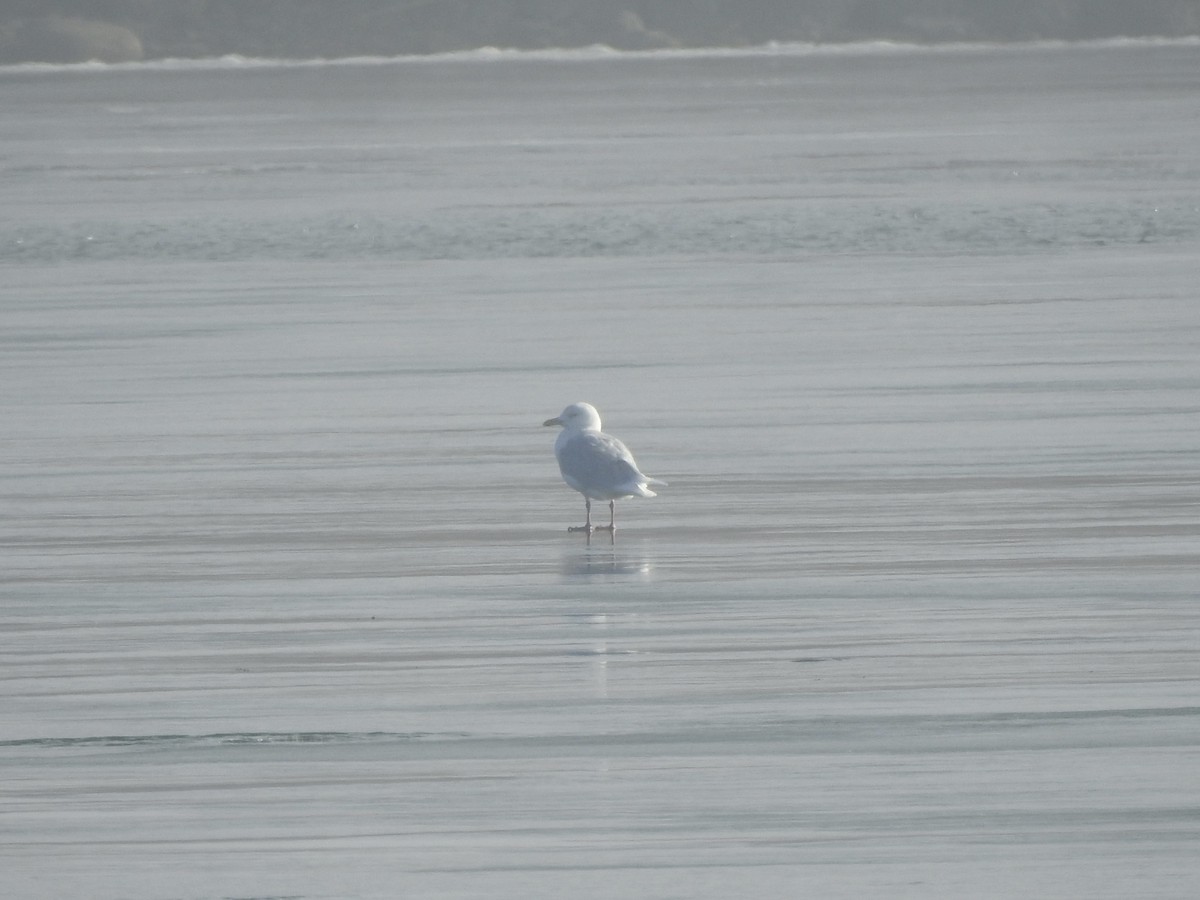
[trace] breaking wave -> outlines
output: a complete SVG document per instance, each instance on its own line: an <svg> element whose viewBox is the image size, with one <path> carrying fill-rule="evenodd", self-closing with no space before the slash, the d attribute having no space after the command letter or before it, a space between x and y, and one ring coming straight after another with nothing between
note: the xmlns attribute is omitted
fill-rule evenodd
<svg viewBox="0 0 1200 900"><path fill-rule="evenodd" d="M870 57L875 56L972 54L1015 51L1049 52L1073 49L1200 48L1200 36L1112 38L1083 41L1048 40L1012 43L976 42L922 43L878 40L843 43L775 42L745 47L707 47L640 50L620 50L601 44L575 48L526 49L489 47L424 55L372 56L300 59L247 57L235 54L209 58L173 58L121 63L88 62L63 64L25 63L0 66L0 74L68 73L147 71L197 71L441 64L448 63L594 62L616 60L660 60L746 58L792 58L814 56Z"/></svg>

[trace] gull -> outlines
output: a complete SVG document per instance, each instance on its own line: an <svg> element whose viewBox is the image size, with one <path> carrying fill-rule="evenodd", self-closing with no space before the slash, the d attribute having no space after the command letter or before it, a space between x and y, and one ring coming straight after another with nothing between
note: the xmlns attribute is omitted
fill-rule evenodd
<svg viewBox="0 0 1200 900"><path fill-rule="evenodd" d="M605 530L615 533L615 500L630 497L653 497L657 494L647 488L649 484L666 486L666 482L651 478L641 472L628 448L618 439L602 432L600 414L591 404L581 402L568 405L559 416L546 420L543 426L562 426L555 443L555 453L562 476L567 485L585 496L586 525L568 527L569 532ZM610 525L593 528L590 519L591 499L609 500Z"/></svg>

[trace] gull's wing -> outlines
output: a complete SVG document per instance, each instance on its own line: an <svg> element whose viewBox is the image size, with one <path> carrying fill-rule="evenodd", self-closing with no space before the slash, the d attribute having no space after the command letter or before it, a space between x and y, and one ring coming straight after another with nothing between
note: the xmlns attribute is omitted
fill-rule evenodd
<svg viewBox="0 0 1200 900"><path fill-rule="evenodd" d="M619 439L598 431L586 431L573 436L560 447L557 456L564 479L573 487L586 493L594 491L597 497L619 496L642 492L636 487L648 480L639 470L630 452Z"/></svg>

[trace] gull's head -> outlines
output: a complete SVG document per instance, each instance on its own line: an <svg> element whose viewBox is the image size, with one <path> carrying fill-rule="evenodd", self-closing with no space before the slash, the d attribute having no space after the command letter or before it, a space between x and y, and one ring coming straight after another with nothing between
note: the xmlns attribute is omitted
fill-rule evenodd
<svg viewBox="0 0 1200 900"><path fill-rule="evenodd" d="M546 420L543 426L560 426L566 429L583 430L601 430L601 421L598 411L590 404L583 402L579 402L568 405L559 416Z"/></svg>

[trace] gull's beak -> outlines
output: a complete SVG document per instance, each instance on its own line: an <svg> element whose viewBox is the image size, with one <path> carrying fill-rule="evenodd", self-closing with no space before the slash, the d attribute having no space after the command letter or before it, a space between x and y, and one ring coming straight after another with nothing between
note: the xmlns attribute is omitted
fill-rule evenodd
<svg viewBox="0 0 1200 900"><path fill-rule="evenodd" d="M561 417L555 417L545 421L542 426L559 426L563 425Z"/></svg>

